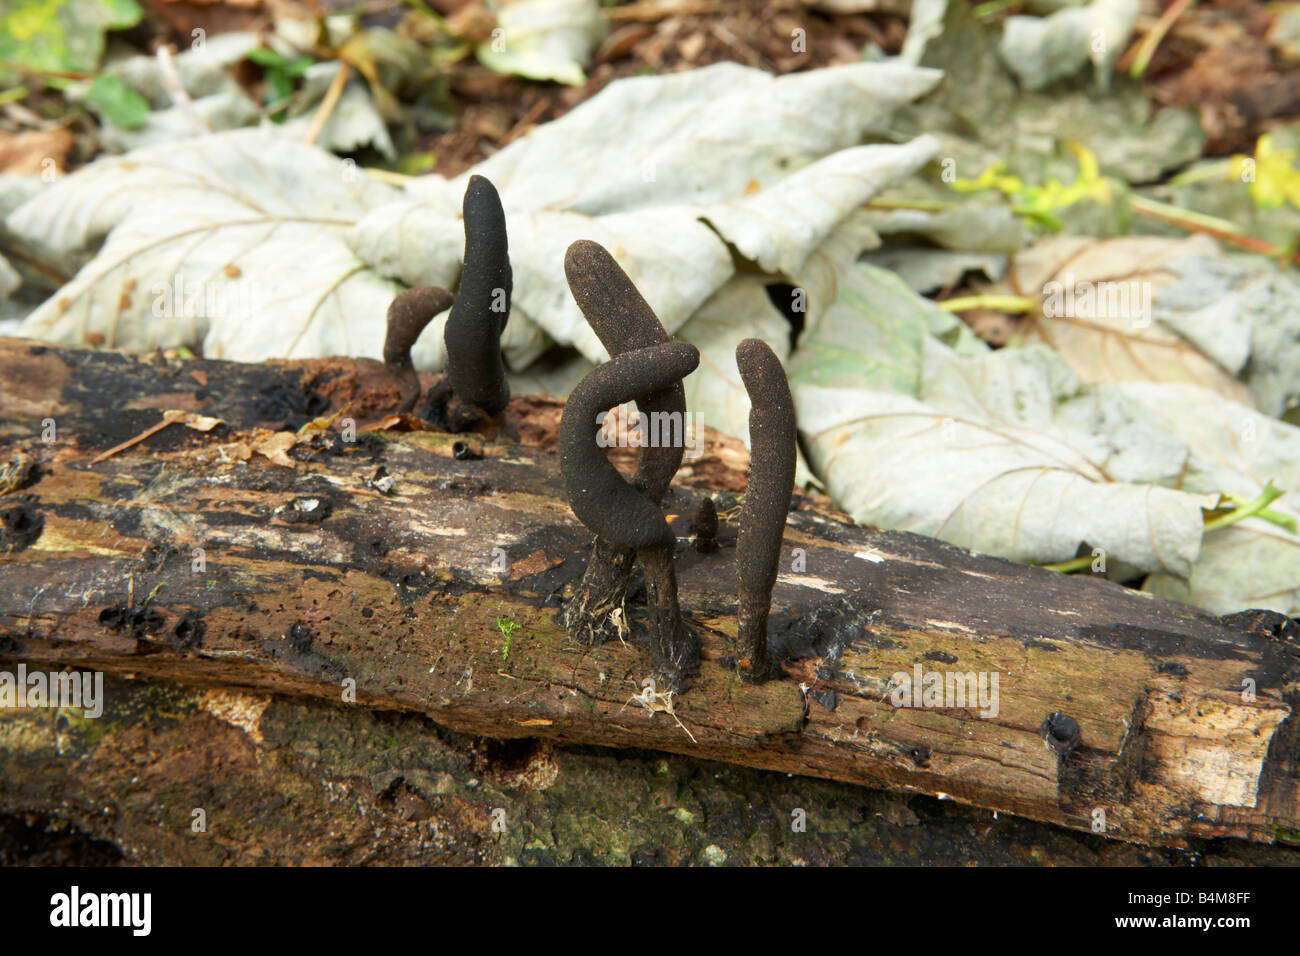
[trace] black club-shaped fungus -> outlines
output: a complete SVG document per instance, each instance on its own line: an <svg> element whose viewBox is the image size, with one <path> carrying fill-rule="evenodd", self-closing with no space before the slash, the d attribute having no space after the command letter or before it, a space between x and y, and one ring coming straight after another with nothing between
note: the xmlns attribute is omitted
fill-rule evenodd
<svg viewBox="0 0 1300 956"><path fill-rule="evenodd" d="M461 403L474 407L489 417L498 415L507 405L510 393L506 380L500 344L509 315L512 289L512 272L509 260L505 215L496 189L488 179L478 175L471 176L464 199L465 253L461 280L444 333L447 354L446 380Z"/></svg>
<svg viewBox="0 0 1300 956"><path fill-rule="evenodd" d="M737 363L752 405L749 420L751 455L747 489L741 511L737 545L739 588L739 620L737 642L737 669L745 680L755 682L771 677L772 667L767 648L767 625L772 591L778 574L783 534L794 484L796 456L795 410L787 379L779 359L768 345L758 339L746 339L736 348Z"/></svg>

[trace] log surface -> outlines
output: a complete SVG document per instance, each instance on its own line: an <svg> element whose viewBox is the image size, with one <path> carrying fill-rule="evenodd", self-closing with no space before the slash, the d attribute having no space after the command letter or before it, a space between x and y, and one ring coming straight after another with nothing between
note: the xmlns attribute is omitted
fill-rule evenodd
<svg viewBox="0 0 1300 956"><path fill-rule="evenodd" d="M457 436L421 431L365 431L396 404L398 389L378 363L343 359L250 366L199 360L170 363L0 338L0 464L26 476L0 499L6 518L0 545L0 669L75 667L223 691L284 697L420 714L456 731L484 736L649 749L904 792L917 792L1135 842L1178 846L1193 837L1240 837L1265 842L1300 840L1295 703L1300 666L1294 622L1263 614L1229 621L1090 577L1066 576L964 551L932 539L858 526L803 499L791 512L772 612L773 646L787 658L785 679L747 687L725 666L735 637L735 491L744 488L744 461L727 442L686 467L664 505L683 517L713 488L723 517L718 553L678 553L682 612L703 638L701 675L666 714L630 702L651 675L632 639L586 650L570 643L556 619L560 603L585 566L591 538L567 507L553 445L560 404L535 397L516 397L508 415L521 441L470 439L481 460L456 457ZM925 673L997 676L997 705L896 707L889 690L918 667ZM339 440L340 425L292 448L283 464L248 452L257 428L284 431L345 407L361 428L353 442ZM210 432L175 424L93 465L91 459L154 426L173 408L222 419ZM1081 731L1074 748L1048 747L1043 725L1054 712L1070 715ZM629 623L635 636L644 610L633 605ZM386 494L375 481L385 471L394 484Z"/></svg>

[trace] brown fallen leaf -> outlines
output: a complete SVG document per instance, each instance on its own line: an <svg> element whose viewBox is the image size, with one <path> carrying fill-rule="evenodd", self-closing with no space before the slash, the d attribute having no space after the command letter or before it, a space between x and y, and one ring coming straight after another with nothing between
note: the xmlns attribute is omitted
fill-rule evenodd
<svg viewBox="0 0 1300 956"><path fill-rule="evenodd" d="M538 549L524 558L512 563L510 570L510 580L518 580L524 577L539 573L564 562L562 558L551 558L543 549Z"/></svg>
<svg viewBox="0 0 1300 956"><path fill-rule="evenodd" d="M19 133L0 132L0 173L19 175L38 176L51 173L61 175L66 171L67 158L75 143L75 138L71 131L62 126L46 130L32 130Z"/></svg>
<svg viewBox="0 0 1300 956"><path fill-rule="evenodd" d="M350 409L350 402L331 415L318 417L302 426L298 431L299 436L308 438L316 433L326 431Z"/></svg>
<svg viewBox="0 0 1300 956"><path fill-rule="evenodd" d="M294 466L294 461L288 457L287 452L298 443L298 436L291 432L276 432L253 444L252 448L255 453L260 454L277 464L290 467Z"/></svg>

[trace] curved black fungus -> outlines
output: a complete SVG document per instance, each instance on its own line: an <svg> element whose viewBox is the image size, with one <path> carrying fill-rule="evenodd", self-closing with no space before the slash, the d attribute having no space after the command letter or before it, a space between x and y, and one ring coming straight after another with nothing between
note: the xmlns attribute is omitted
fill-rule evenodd
<svg viewBox="0 0 1300 956"><path fill-rule="evenodd" d="M624 479L596 443L599 415L614 406L662 388L692 372L700 362L697 348L685 343L667 343L625 352L589 373L568 397L559 431L561 463L570 504L581 521L597 535L598 551L602 541L610 548L620 574L631 565L623 557L633 548L645 574L649 612L649 642L654 663L668 676L671 688L681 688L683 679L697 669L700 649L697 635L681 621L673 562L676 537L661 508L645 492Z"/></svg>
<svg viewBox="0 0 1300 956"><path fill-rule="evenodd" d="M711 497L706 497L701 502L694 519L695 549L702 554L714 553L718 548L717 538L718 522L716 507Z"/></svg>
<svg viewBox="0 0 1300 956"><path fill-rule="evenodd" d="M512 282L505 218L497 190L485 177L475 175L470 178L464 199L465 255L460 284L446 325L444 337L447 351L446 378L453 393L463 403L474 407L490 417L498 415L507 405L510 394L500 347L500 340L509 316Z"/></svg>
<svg viewBox="0 0 1300 956"><path fill-rule="evenodd" d="M591 240L579 240L570 245L565 256L566 277L574 298L588 323L612 358L630 351L667 343L669 336L652 309L614 258L604 247ZM648 493L655 502L661 502L683 459L684 448L681 444L641 447L634 483ZM664 388L637 398L638 411L646 415L669 413L684 421L686 406L684 387L676 380Z"/></svg>
<svg viewBox="0 0 1300 956"><path fill-rule="evenodd" d="M687 343L668 343L625 353L594 369L577 386L566 401L559 432L562 470L571 507L585 526L617 547L638 549L673 544L675 537L660 508L645 494L624 479L596 443L598 415L611 408L650 392L661 390L669 383L682 378L698 367L699 351Z"/></svg>
<svg viewBox="0 0 1300 956"><path fill-rule="evenodd" d="M669 336L646 301L610 253L591 240L579 240L567 249L565 259L566 276L576 303L612 359L632 351L668 343ZM635 561L635 552L597 535L581 584L565 610L565 622L571 636L580 643L594 646L618 634L615 611L622 609ZM632 484L658 505L663 499L683 457L684 447L646 445L641 448ZM642 415L673 415L684 422L686 406L684 389L680 381L672 381L660 390L638 396L635 402Z"/></svg>
<svg viewBox="0 0 1300 956"><path fill-rule="evenodd" d="M794 482L796 455L795 410L786 375L778 358L766 343L753 338L742 341L736 349L737 364L752 405L749 420L751 454L747 489L741 511L737 548L739 587L739 619L736 658L741 678L754 683L766 679L772 671L767 644L767 624L772 590L777 577L783 534Z"/></svg>
<svg viewBox="0 0 1300 956"><path fill-rule="evenodd" d="M454 298L444 288L428 286L404 290L394 298L387 312L387 328L383 354L385 364L398 380L401 396L398 412L410 412L419 398L420 382L410 356L411 348L432 319L452 306Z"/></svg>

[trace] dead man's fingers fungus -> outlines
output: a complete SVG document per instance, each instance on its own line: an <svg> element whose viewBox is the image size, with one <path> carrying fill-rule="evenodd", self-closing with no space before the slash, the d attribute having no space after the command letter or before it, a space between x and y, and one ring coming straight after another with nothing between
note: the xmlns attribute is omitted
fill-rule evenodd
<svg viewBox="0 0 1300 956"><path fill-rule="evenodd" d="M706 497L701 501L694 518L693 523L696 551L702 554L709 554L718 550L718 520L716 507L711 497Z"/></svg>
<svg viewBox="0 0 1300 956"><path fill-rule="evenodd" d="M748 483L741 512L737 546L739 587L739 619L736 656L738 673L747 681L759 682L771 675L773 668L767 648L767 625L772 591L778 574L783 534L794 483L796 455L796 432L794 404L786 376L777 355L762 340L746 339L737 347L736 355L741 377L751 401L749 428L751 452Z"/></svg>
<svg viewBox="0 0 1300 956"><path fill-rule="evenodd" d="M636 350L669 342L668 334L647 302L611 254L597 242L580 239L569 246L565 258L566 277L575 301L611 358ZM653 447L641 446L634 482L656 502L661 502L683 459L684 444L664 444ZM681 381L674 381L662 389L637 397L638 412L648 416L668 413L683 421L686 409L685 393Z"/></svg>
<svg viewBox="0 0 1300 956"><path fill-rule="evenodd" d="M506 408L510 394L499 344L509 316L512 285L505 217L498 193L489 180L478 175L471 176L464 199L465 255L460 283L444 333L446 349L446 382L459 402L493 418Z"/></svg>
<svg viewBox="0 0 1300 956"><path fill-rule="evenodd" d="M384 362L397 379L401 395L398 411L404 413L413 410L420 393L419 379L410 356L411 348L432 319L452 306L453 298L447 290L437 287L417 287L400 292L390 304L387 314L387 330L383 353Z"/></svg>
<svg viewBox="0 0 1300 956"><path fill-rule="evenodd" d="M640 548L673 543L674 535L658 505L630 483L616 469L596 441L598 416L611 408L650 392L660 391L696 369L700 357L695 347L685 343L667 343L624 353L591 371L568 396L559 431L562 469L571 506L578 517L591 531L619 547Z"/></svg>
<svg viewBox="0 0 1300 956"><path fill-rule="evenodd" d="M658 318L614 257L596 242L581 239L570 246L565 255L565 272L575 302L612 359L631 351L666 344L670 338ZM621 635L625 597L635 565L636 552L597 533L583 578L565 609L565 622L571 638L582 644L595 645ZM641 445L632 484L656 504L663 501L684 454L684 443L655 442ZM655 421L679 422L684 428L686 407L684 387L675 379L658 390L636 396L637 411Z"/></svg>
<svg viewBox="0 0 1300 956"><path fill-rule="evenodd" d="M629 483L611 464L596 440L599 416L613 406L663 389L696 369L699 359L697 348L685 343L666 343L622 353L591 372L570 394L562 417L559 436L562 469L571 506L578 518L617 554L633 548L645 574L649 612L649 643L654 664L668 677L670 688L679 689L685 678L698 669L699 639L681 620L674 569L675 534L658 504L644 491Z"/></svg>

